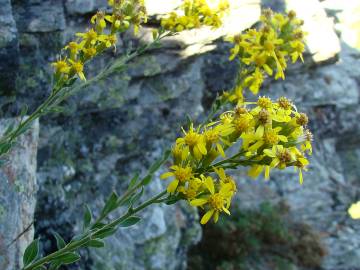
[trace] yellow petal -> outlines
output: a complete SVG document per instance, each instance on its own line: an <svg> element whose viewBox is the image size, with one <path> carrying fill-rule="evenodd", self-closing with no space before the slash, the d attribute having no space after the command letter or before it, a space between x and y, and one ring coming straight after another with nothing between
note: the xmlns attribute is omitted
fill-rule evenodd
<svg viewBox="0 0 360 270"><path fill-rule="evenodd" d="M201 206L207 203L209 201L206 199L195 199L191 201L190 204L190 205L194 206L198 207L196 206Z"/></svg>
<svg viewBox="0 0 360 270"><path fill-rule="evenodd" d="M200 143L196 143L198 144L196 145L202 155L206 155L207 153L206 147L204 143L202 142L198 142Z"/></svg>
<svg viewBox="0 0 360 270"><path fill-rule="evenodd" d="M228 209L224 207L222 209L226 214L230 215L230 213Z"/></svg>
<svg viewBox="0 0 360 270"><path fill-rule="evenodd" d="M178 186L179 182L179 180L175 180L173 181L168 185L167 190L168 193L174 193L176 190Z"/></svg>
<svg viewBox="0 0 360 270"><path fill-rule="evenodd" d="M206 187L210 192L212 194L216 193L215 192L215 190L213 180L211 177L206 177L205 179L205 183L204 183Z"/></svg>
<svg viewBox="0 0 360 270"><path fill-rule="evenodd" d="M174 173L172 172L165 172L167 173L163 173L160 177L160 179L164 179L174 176Z"/></svg>
<svg viewBox="0 0 360 270"><path fill-rule="evenodd" d="M360 219L360 202L355 203L357 204L352 204L350 208L349 207L348 212L351 217L351 218L356 219Z"/></svg>
<svg viewBox="0 0 360 270"><path fill-rule="evenodd" d="M219 213L217 210L214 215L214 221L216 224L219 218Z"/></svg>
<svg viewBox="0 0 360 270"><path fill-rule="evenodd" d="M221 156L225 158L226 156L224 151L221 145L220 144L216 144L217 149Z"/></svg>
<svg viewBox="0 0 360 270"><path fill-rule="evenodd" d="M270 157L276 158L275 157L277 156L275 154L272 150L266 149L262 152L264 152L264 154Z"/></svg>
<svg viewBox="0 0 360 270"><path fill-rule="evenodd" d="M270 177L270 166L265 166L265 180L268 180Z"/></svg>
<svg viewBox="0 0 360 270"><path fill-rule="evenodd" d="M204 225L205 224L208 222L214 213L215 210L213 209L211 210L209 210L202 218L200 222L200 223Z"/></svg>

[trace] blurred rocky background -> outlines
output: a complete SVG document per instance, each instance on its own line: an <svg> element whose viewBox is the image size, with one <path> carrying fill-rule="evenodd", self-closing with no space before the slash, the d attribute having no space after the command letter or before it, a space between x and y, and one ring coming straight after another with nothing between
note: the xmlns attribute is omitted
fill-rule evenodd
<svg viewBox="0 0 360 270"><path fill-rule="evenodd" d="M263 7L270 7L278 12L293 8L305 21L304 29L308 32L305 64L298 64L289 68L286 81L268 81L262 93L274 98L284 95L293 99L299 109L309 114L315 138L314 155L303 186L298 185L297 174L291 170L273 174L269 182L249 180L244 172L234 172L239 184L238 198L231 218L202 229L198 223L198 216L191 207L184 205L154 207L143 213L145 219L136 227L119 231L116 236L108 240L106 248L98 250L83 250L83 261L67 269L117 269L136 270L219 269L223 270L252 269L293 269L360 270L360 222L351 220L346 213L348 206L360 198L360 139L360 100L360 22L360 3L355 0L286 0L231 0L233 11L228 17L224 28L215 32L204 29L187 32L166 41L162 49L153 51L134 60L127 69L85 90L66 102L64 111L41 119L39 142L31 142L34 147L38 144L37 163L29 160L33 152L25 153L16 160L15 179L23 179L24 189L10 184L8 174L1 178L0 199L0 230L7 228L3 220L16 208L4 194L17 191L20 195L32 190L22 202L30 212L21 228L32 225L31 217L34 199L37 203L34 218L35 237L41 237L43 252L51 252L55 247L55 241L51 235L55 230L67 240L80 229L84 204L88 203L95 213L112 190L122 193L134 172L143 172L175 139L188 115L194 119L204 117L217 93L227 89L233 85L237 69L236 63L227 61L229 45L223 41L222 36L239 32L255 24ZM51 70L49 63L55 60L59 51L75 32L84 30L91 15L98 9L106 9L106 0L0 0L0 92L1 117L9 118L18 114L22 105L26 103L32 110L48 95L51 85ZM152 29L143 29L140 39L129 35L122 36L116 51L100 57L89 65L88 75L95 74L112 59L147 39ZM181 0L146 0L154 27L160 16L178 5ZM159 191L166 184L157 179L151 185L146 195ZM10 239L9 234L6 239L0 238L0 246L8 246ZM17 230L10 231L15 239L21 231ZM28 242L29 235L18 240ZM0 253L0 266L5 257ZM36 181L30 174L36 171Z"/></svg>

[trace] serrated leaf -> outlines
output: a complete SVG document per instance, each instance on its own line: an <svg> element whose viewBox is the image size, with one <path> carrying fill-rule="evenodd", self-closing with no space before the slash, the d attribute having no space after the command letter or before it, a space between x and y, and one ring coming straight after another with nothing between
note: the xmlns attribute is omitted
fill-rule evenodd
<svg viewBox="0 0 360 270"><path fill-rule="evenodd" d="M62 237L56 232L53 233L53 234L56 240L57 247L59 250L65 247L66 245L66 243Z"/></svg>
<svg viewBox="0 0 360 270"><path fill-rule="evenodd" d="M114 192L113 192L108 199L101 213L102 216L105 216L111 212L117 207L118 195Z"/></svg>
<svg viewBox="0 0 360 270"><path fill-rule="evenodd" d="M105 246L105 243L103 241L97 240L91 240L88 244L89 247L97 248L101 248Z"/></svg>
<svg viewBox="0 0 360 270"><path fill-rule="evenodd" d="M117 229L118 228L114 228L112 227L110 228L105 228L100 230L93 235L95 239L96 238L102 239L112 235L116 233Z"/></svg>
<svg viewBox="0 0 360 270"><path fill-rule="evenodd" d="M63 264L71 264L79 260L80 260L81 257L77 254L72 252L66 252L68 253L64 253L64 254L54 258L55 262L57 262Z"/></svg>
<svg viewBox="0 0 360 270"><path fill-rule="evenodd" d="M26 249L24 253L23 259L23 263L25 267L26 266L30 264L37 258L39 251L39 239L37 239L30 243L30 244Z"/></svg>
<svg viewBox="0 0 360 270"><path fill-rule="evenodd" d="M92 215L91 210L88 205L85 205L85 210L83 220L83 224L84 230L88 228L91 223L92 219Z"/></svg>
<svg viewBox="0 0 360 270"><path fill-rule="evenodd" d="M121 227L129 227L134 225L140 221L141 219L142 218L135 216L131 216L133 217L130 217L125 220L118 225Z"/></svg>

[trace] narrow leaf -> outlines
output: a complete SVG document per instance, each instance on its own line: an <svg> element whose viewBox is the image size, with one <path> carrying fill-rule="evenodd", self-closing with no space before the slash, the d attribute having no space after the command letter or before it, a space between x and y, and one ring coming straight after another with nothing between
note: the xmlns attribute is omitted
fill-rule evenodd
<svg viewBox="0 0 360 270"><path fill-rule="evenodd" d="M66 243L62 237L56 232L53 233L53 234L56 240L57 247L59 250L65 247L66 245Z"/></svg>
<svg viewBox="0 0 360 270"><path fill-rule="evenodd" d="M60 268L61 264L60 262L52 262L49 268L49 270L58 270Z"/></svg>
<svg viewBox="0 0 360 270"><path fill-rule="evenodd" d="M85 210L83 220L83 224L84 230L88 228L92 220L92 215L91 210L88 205L85 205Z"/></svg>
<svg viewBox="0 0 360 270"><path fill-rule="evenodd" d="M62 264L70 264L75 262L79 260L80 260L81 257L77 254L75 253L69 252L55 258L55 261Z"/></svg>
<svg viewBox="0 0 360 270"><path fill-rule="evenodd" d="M137 182L139 177L139 173L136 173L132 179L131 179L128 189L129 190L135 186Z"/></svg>
<svg viewBox="0 0 360 270"><path fill-rule="evenodd" d="M21 119L27 114L28 110L28 106L26 104L21 108L20 115L19 115Z"/></svg>
<svg viewBox="0 0 360 270"><path fill-rule="evenodd" d="M37 257L39 252L39 239L35 239L26 249L23 258L23 262L24 266L26 266L33 262Z"/></svg>
<svg viewBox="0 0 360 270"><path fill-rule="evenodd" d="M143 177L142 183L144 186L148 185L151 181L153 177L153 174L148 174L144 179Z"/></svg>
<svg viewBox="0 0 360 270"><path fill-rule="evenodd" d="M133 217L130 217L125 220L118 225L121 227L129 227L134 225L140 221L141 219L142 218L135 216L131 216Z"/></svg>
<svg viewBox="0 0 360 270"><path fill-rule="evenodd" d="M96 222L98 223L96 223L90 228L95 229L100 229L104 227L105 226L107 225L104 223Z"/></svg>
<svg viewBox="0 0 360 270"><path fill-rule="evenodd" d="M142 187L140 192L139 192L132 197L130 201L130 206L134 205L138 200L139 202L139 200L143 194L144 192L144 188Z"/></svg>
<svg viewBox="0 0 360 270"><path fill-rule="evenodd" d="M116 228L110 227L112 228L105 228L100 230L94 234L94 238L97 238L102 239L112 235L116 233L117 229L118 228Z"/></svg>
<svg viewBox="0 0 360 270"><path fill-rule="evenodd" d="M116 209L117 205L118 195L114 192L113 192L108 199L101 213L102 216L105 216L115 209Z"/></svg>
<svg viewBox="0 0 360 270"><path fill-rule="evenodd" d="M98 240L91 240L88 244L89 247L100 248L104 247L105 245L106 244L102 241Z"/></svg>

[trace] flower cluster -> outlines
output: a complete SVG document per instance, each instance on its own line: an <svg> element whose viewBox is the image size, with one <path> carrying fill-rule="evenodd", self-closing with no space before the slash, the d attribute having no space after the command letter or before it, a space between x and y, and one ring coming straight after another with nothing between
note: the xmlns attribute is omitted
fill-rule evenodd
<svg viewBox="0 0 360 270"><path fill-rule="evenodd" d="M266 75L275 77L275 79L285 78L284 72L287 67L287 62L291 59L294 64L299 58L303 61L303 54L305 47L303 40L304 34L301 29L303 21L297 19L294 10L285 15L278 13L274 13L270 10L265 10L261 18L261 27L258 29L251 29L242 34L227 39L235 45L231 50L230 60L239 58L241 65L241 72L239 75L237 86L234 90L228 97L231 102L242 102L242 93L244 89L248 89L254 94L258 93Z"/></svg>
<svg viewBox="0 0 360 270"><path fill-rule="evenodd" d="M175 32L180 32L184 30L188 30L198 28L203 25L210 26L214 28L219 28L222 24L222 17L225 12L229 9L229 2L226 0L221 0L216 8L211 8L208 4L206 0L185 0L180 10L184 13L180 15L174 11L166 18L161 21L161 25L164 29Z"/></svg>
<svg viewBox="0 0 360 270"><path fill-rule="evenodd" d="M306 129L308 121L306 114L297 112L294 105L287 99L283 97L274 102L269 97L260 97L256 102L246 102L232 110L221 114L218 120L207 125L196 129L191 125L188 131L184 131L184 136L177 139L172 151L174 164L170 167L171 171L164 174L160 178L173 178L167 189L169 193L174 194L188 200L191 205L205 208L206 212L201 221L204 225L212 216L217 221L220 212L229 213L229 207L236 190L236 184L233 178L225 173L225 169L235 169L241 166L249 166L249 176L256 177L265 170L265 178L269 179L271 169L283 169L289 167L295 167L299 172L300 183L303 182L302 172L308 164L306 156L312 152L311 142L312 138L311 132ZM225 152L231 146L237 147L237 143L241 144L235 156L227 158ZM216 177L211 174L215 173Z"/></svg>
<svg viewBox="0 0 360 270"><path fill-rule="evenodd" d="M117 40L117 34L126 31L132 26L134 27L134 32L137 32L141 23L147 19L146 15L146 11L143 0L109 0L108 3L113 9L112 13L110 14L100 11L91 18L92 27L84 33L77 33L76 36L78 37L76 41L72 41L64 48L65 52L65 55L57 61L52 64L55 70L55 82L60 84L64 83L76 75L82 80L86 80L84 72L84 64L88 61L108 48L115 47Z"/></svg>

